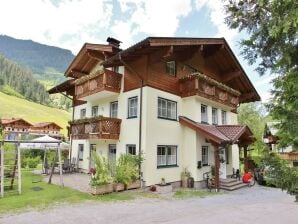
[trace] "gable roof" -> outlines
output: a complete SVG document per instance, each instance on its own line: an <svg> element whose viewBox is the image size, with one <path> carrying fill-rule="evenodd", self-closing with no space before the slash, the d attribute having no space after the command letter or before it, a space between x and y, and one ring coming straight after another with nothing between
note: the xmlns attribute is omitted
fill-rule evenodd
<svg viewBox="0 0 298 224"><path fill-rule="evenodd" d="M255 137L254 139L253 134L251 131L247 126L243 125L216 125L202 124L194 121L184 116L180 116L179 118L179 122L183 125L184 125L194 130L207 139L213 142L218 145L233 144L237 142L241 139L245 140L245 143L251 143L255 141Z"/></svg>
<svg viewBox="0 0 298 224"><path fill-rule="evenodd" d="M43 128L50 125L53 125L60 129L62 129L62 127L60 127L60 126L53 122L39 122L41 123L37 123L32 126L35 128Z"/></svg>
<svg viewBox="0 0 298 224"><path fill-rule="evenodd" d="M18 121L22 121L23 122L28 126L32 126L32 124L21 118L3 118L0 120L0 124L5 125L12 124Z"/></svg>
<svg viewBox="0 0 298 224"><path fill-rule="evenodd" d="M138 58L142 55L151 53L161 48L174 46L181 50L185 50L189 51L194 49L194 47L201 47L207 51L212 55L214 63L221 68L221 69L227 76L226 78L233 89L239 90L243 94L240 98L240 102L248 102L259 101L260 97L244 70L231 49L228 44L224 38L203 38L169 37L149 37L124 50L119 52L113 56L101 63L105 67L110 67L122 64L120 59L124 60L125 62L134 60ZM240 83L242 87L240 89L237 84ZM236 79L237 83L234 83ZM220 51L220 49L224 49Z"/></svg>

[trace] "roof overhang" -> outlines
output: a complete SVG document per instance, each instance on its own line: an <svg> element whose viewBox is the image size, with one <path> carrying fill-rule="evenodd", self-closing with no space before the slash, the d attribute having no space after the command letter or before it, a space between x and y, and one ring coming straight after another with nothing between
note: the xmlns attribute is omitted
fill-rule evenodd
<svg viewBox="0 0 298 224"><path fill-rule="evenodd" d="M180 124L190 128L198 133L215 145L224 146L228 144L232 144L247 145L252 144L255 140L251 131L247 126L243 125L216 125L202 124L194 121L186 117L180 115L179 120Z"/></svg>
<svg viewBox="0 0 298 224"><path fill-rule="evenodd" d="M48 93L51 94L66 92L67 95L72 95L72 96L74 95L74 91L75 81L74 79L71 79L67 80L60 84L48 90Z"/></svg>

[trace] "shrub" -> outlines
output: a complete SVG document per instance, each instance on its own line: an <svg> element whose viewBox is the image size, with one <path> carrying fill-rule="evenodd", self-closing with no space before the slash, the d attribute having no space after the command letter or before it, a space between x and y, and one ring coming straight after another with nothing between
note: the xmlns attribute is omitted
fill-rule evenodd
<svg viewBox="0 0 298 224"><path fill-rule="evenodd" d="M115 176L114 178L115 182L120 183L122 183L126 185L134 181L138 178L138 169L137 162L135 158L135 156L128 154L121 154L117 162L116 167Z"/></svg>
<svg viewBox="0 0 298 224"><path fill-rule="evenodd" d="M34 158L29 157L27 158L25 158L22 163L22 166L25 167L32 168L36 168L38 164L42 163L41 162L41 161L40 157L32 157Z"/></svg>
<svg viewBox="0 0 298 224"><path fill-rule="evenodd" d="M90 184L92 186L99 186L104 185L110 182L111 180L110 171L108 163L106 159L98 154L94 152L93 151L92 157L95 167L95 174L93 175L91 175L91 179Z"/></svg>

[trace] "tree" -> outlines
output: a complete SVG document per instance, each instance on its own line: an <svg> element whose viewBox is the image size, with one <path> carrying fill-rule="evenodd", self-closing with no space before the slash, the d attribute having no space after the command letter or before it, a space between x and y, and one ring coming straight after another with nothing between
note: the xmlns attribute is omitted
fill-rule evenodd
<svg viewBox="0 0 298 224"><path fill-rule="evenodd" d="M265 110L264 105L261 103L248 103L246 104L241 104L237 111L238 115L238 120L239 124L247 125L250 128L253 133L256 140L252 146L254 150L253 149L253 154L257 156L259 156L262 152L264 150L265 146L263 142L263 136L266 119Z"/></svg>
<svg viewBox="0 0 298 224"><path fill-rule="evenodd" d="M224 0L226 13L227 13L226 22L230 28L248 32L249 38L241 41L242 53L250 64L258 63L257 70L262 76L266 71L277 76L273 81L274 89L272 92L273 98L268 107L274 120L275 119L282 122L278 125L280 140L280 146L292 145L298 150L298 65L298 2L294 0L287 0L283 1L277 0Z"/></svg>

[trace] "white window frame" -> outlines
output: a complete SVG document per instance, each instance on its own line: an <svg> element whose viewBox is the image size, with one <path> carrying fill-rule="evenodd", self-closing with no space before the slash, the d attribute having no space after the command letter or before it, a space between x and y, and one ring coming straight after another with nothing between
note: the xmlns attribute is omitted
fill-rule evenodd
<svg viewBox="0 0 298 224"><path fill-rule="evenodd" d="M81 119L86 118L86 108L84 108L80 110L80 117Z"/></svg>
<svg viewBox="0 0 298 224"><path fill-rule="evenodd" d="M92 106L91 111L92 117L94 117L98 116L99 108L98 106Z"/></svg>
<svg viewBox="0 0 298 224"><path fill-rule="evenodd" d="M218 123L218 109L213 107L212 108L212 124L213 124L217 125Z"/></svg>
<svg viewBox="0 0 298 224"><path fill-rule="evenodd" d="M118 101L113 101L115 102L110 102L110 117L115 118L119 117L118 116Z"/></svg>
<svg viewBox="0 0 298 224"><path fill-rule="evenodd" d="M208 166L209 164L209 150L208 146L203 146L201 147L202 155L202 166Z"/></svg>
<svg viewBox="0 0 298 224"><path fill-rule="evenodd" d="M227 124L227 111L222 110L221 113L221 120L223 125Z"/></svg>
<svg viewBox="0 0 298 224"><path fill-rule="evenodd" d="M208 106L203 104L201 104L201 123L208 123ZM203 108L205 108L205 113L202 112Z"/></svg>
<svg viewBox="0 0 298 224"><path fill-rule="evenodd" d="M158 97L158 118L162 119L173 120L177 121L177 102L175 101L170 100L160 97Z"/></svg>
<svg viewBox="0 0 298 224"><path fill-rule="evenodd" d="M176 76L176 61L167 61L166 64L166 73L172 76Z"/></svg>
<svg viewBox="0 0 298 224"><path fill-rule="evenodd" d="M178 149L177 145L158 145L157 148L157 168L170 167L176 167L177 165L177 159ZM161 154L160 151L163 150L163 151Z"/></svg>
<svg viewBox="0 0 298 224"><path fill-rule="evenodd" d="M137 155L136 146L135 144L127 144L126 147L126 154ZM135 153L131 153L130 150L133 150L134 152Z"/></svg>
<svg viewBox="0 0 298 224"><path fill-rule="evenodd" d="M84 159L84 144L78 144L78 159L79 161L83 161Z"/></svg>
<svg viewBox="0 0 298 224"><path fill-rule="evenodd" d="M127 118L137 118L138 114L138 96L134 96L136 97L132 97L128 98L128 114Z"/></svg>

